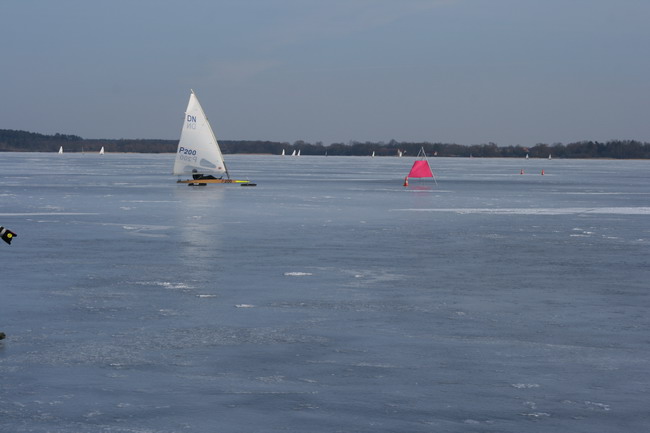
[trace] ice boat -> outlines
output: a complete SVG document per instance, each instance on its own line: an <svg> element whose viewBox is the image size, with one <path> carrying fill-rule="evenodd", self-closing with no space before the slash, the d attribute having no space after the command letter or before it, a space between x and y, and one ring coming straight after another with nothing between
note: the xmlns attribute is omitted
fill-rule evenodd
<svg viewBox="0 0 650 433"><path fill-rule="evenodd" d="M410 171L406 177L404 182L404 186L408 186L408 178L433 178L434 182L437 184L435 177L431 169L423 147L422 147L419 152L417 156L418 159L414 162Z"/></svg>
<svg viewBox="0 0 650 433"><path fill-rule="evenodd" d="M208 184L240 184L244 186L256 186L247 180L237 180L231 178L215 135L195 93L192 89L185 115L184 123L179 142L172 174L180 176L191 176L191 179L179 180L177 182L193 186L204 186Z"/></svg>

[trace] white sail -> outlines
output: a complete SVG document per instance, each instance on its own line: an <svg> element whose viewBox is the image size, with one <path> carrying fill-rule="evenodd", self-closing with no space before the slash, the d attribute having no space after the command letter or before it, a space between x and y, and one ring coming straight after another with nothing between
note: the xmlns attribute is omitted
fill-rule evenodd
<svg viewBox="0 0 650 433"><path fill-rule="evenodd" d="M292 156L296 156L296 150L294 149L291 155Z"/></svg>
<svg viewBox="0 0 650 433"><path fill-rule="evenodd" d="M280 155L285 156L285 148L284 150L283 148L282 153L282 154Z"/></svg>
<svg viewBox="0 0 650 433"><path fill-rule="evenodd" d="M60 146L60 148L58 152L59 154L63 154L63 146Z"/></svg>
<svg viewBox="0 0 650 433"><path fill-rule="evenodd" d="M190 175L194 174L211 175L220 177L224 174L229 177L222 154L215 136L195 93L191 91L189 102L185 114L184 123L179 142L173 170L173 175Z"/></svg>
<svg viewBox="0 0 650 433"><path fill-rule="evenodd" d="M296 156L300 156L301 154L301 150L299 149Z"/></svg>
<svg viewBox="0 0 650 433"><path fill-rule="evenodd" d="M104 155L104 147L102 146L99 152L100 155Z"/></svg>
<svg viewBox="0 0 650 433"><path fill-rule="evenodd" d="M371 156L374 157L375 155L375 151L373 151Z"/></svg>

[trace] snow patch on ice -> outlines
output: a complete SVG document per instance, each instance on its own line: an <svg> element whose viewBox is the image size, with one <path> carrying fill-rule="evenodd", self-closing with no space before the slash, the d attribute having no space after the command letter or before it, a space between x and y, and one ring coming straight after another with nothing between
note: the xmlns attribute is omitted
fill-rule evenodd
<svg viewBox="0 0 650 433"><path fill-rule="evenodd" d="M598 410L609 411L610 409L610 405L602 403L593 402L589 401L585 401L585 405L590 409L594 410Z"/></svg>
<svg viewBox="0 0 650 433"><path fill-rule="evenodd" d="M185 283L174 283L166 281L142 281L133 283L137 285L150 286L157 286L162 287L167 289L178 290L178 289L183 290L189 290L193 288Z"/></svg>
<svg viewBox="0 0 650 433"><path fill-rule="evenodd" d="M71 216L92 215L99 215L99 213L79 212L31 212L27 213L24 212L20 213L0 213L0 216Z"/></svg>
<svg viewBox="0 0 650 433"><path fill-rule="evenodd" d="M545 412L536 412L532 413L522 413L521 415L531 418L539 419L540 418L546 417L550 417L550 414Z"/></svg>
<svg viewBox="0 0 650 433"><path fill-rule="evenodd" d="M515 383L517 384L512 384L513 387L520 389L534 388L538 388L541 386L538 384L531 384L519 383Z"/></svg>
<svg viewBox="0 0 650 433"><path fill-rule="evenodd" d="M461 214L483 214L506 215L560 215L583 214L605 214L628 215L650 215L650 207L603 207L601 208L442 208L438 209L424 208L391 209L391 211L422 212L451 212Z"/></svg>

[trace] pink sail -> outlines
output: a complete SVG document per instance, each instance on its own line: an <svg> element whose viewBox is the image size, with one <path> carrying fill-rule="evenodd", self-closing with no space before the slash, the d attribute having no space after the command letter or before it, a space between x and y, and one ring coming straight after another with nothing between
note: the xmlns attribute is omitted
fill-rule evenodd
<svg viewBox="0 0 650 433"><path fill-rule="evenodd" d="M434 177L431 169L429 165L427 160L419 160L414 162L412 167L407 177L410 178L430 178Z"/></svg>

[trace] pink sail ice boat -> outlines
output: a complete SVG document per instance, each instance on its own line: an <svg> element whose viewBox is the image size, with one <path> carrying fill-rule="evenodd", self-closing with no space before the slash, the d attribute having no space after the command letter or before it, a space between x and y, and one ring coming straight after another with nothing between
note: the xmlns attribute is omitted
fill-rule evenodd
<svg viewBox="0 0 650 433"><path fill-rule="evenodd" d="M405 177L404 186L408 186L408 178L432 178L437 186L437 181L431 169L423 147L422 147L419 152L416 160L407 176Z"/></svg>

